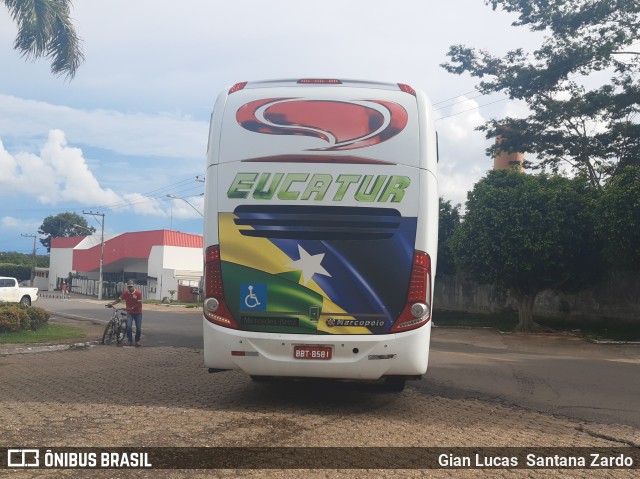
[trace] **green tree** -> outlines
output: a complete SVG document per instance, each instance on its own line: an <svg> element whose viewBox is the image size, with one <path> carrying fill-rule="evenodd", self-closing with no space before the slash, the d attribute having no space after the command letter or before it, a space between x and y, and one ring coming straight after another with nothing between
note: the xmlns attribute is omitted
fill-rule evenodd
<svg viewBox="0 0 640 479"><path fill-rule="evenodd" d="M640 2L634 0L486 0L495 9L501 8L519 16L512 25L546 33L542 46L531 54L519 49L510 51L503 57L494 56L488 52L460 45L451 46L448 53L450 61L442 65L448 71L457 74L468 73L482 80L476 88L483 94L503 92L511 99L524 100L530 109L529 117L493 119L478 128L486 132L487 138L502 137L502 143L489 149L491 155L501 151L533 153L538 163L525 165L557 171L562 163L589 177L591 184L600 188L604 179L619 174L626 165L640 165L640 126L637 121L640 103L640 48L633 48L640 39ZM596 82L593 73L603 71L612 77L607 83ZM600 85L589 89L586 84Z"/></svg>
<svg viewBox="0 0 640 479"><path fill-rule="evenodd" d="M439 228L438 245L437 268L437 273L442 274L455 274L455 265L454 258L449 246L449 242L460 222L460 205L452 205L450 200L445 200L440 196L439 203Z"/></svg>
<svg viewBox="0 0 640 479"><path fill-rule="evenodd" d="M458 268L478 282L497 285L506 289L517 302L519 314L518 331L532 331L539 328L533 320L533 306L537 295L544 290L575 291L598 280L601 272L600 245L595 229L596 193L583 178L569 179L555 175L528 175L511 170L491 171L467 194L466 213L460 226L454 234L451 244Z"/></svg>
<svg viewBox="0 0 640 479"><path fill-rule="evenodd" d="M85 59L81 48L81 41L74 28L70 14L72 0L1 0L7 8L13 20L17 23L18 31L13 47L27 60L33 60L44 57L51 60L51 71L56 75L65 75L69 80L74 77L78 68Z"/></svg>
<svg viewBox="0 0 640 479"><path fill-rule="evenodd" d="M33 255L15 252L0 252L0 263L10 264L17 265L22 265L33 266ZM36 266L41 267L49 267L49 257L45 255L36 255Z"/></svg>
<svg viewBox="0 0 640 479"><path fill-rule="evenodd" d="M40 239L41 244L47 248L47 251L50 251L51 243L51 238L62 237L79 236L86 235L89 229L92 233L96 231L95 227L90 227L84 217L72 212L65 212L52 216L46 217L39 229L38 233L46 237Z"/></svg>
<svg viewBox="0 0 640 479"><path fill-rule="evenodd" d="M628 166L620 175L610 181L599 201L598 218L599 229L604 240L604 253L606 258L615 268L633 271L640 271L640 166Z"/></svg>
<svg viewBox="0 0 640 479"><path fill-rule="evenodd" d="M28 265L10 264L0 262L0 276L15 277L19 281L31 279L32 269L32 265Z"/></svg>

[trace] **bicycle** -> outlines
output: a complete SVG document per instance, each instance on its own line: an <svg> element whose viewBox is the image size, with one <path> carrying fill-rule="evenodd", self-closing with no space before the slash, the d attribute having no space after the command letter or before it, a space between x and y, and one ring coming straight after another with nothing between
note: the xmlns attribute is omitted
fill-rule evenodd
<svg viewBox="0 0 640 479"><path fill-rule="evenodd" d="M111 344L115 339L116 345L122 345L126 336L127 318L127 313L125 308L115 308L110 305L105 305L105 307L112 308L114 309L112 316L105 328L102 339L102 344L107 345Z"/></svg>

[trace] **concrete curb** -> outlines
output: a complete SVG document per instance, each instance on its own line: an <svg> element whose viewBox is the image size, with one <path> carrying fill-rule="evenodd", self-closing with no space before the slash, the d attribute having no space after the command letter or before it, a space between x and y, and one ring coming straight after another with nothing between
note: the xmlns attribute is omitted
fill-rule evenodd
<svg viewBox="0 0 640 479"><path fill-rule="evenodd" d="M74 349L86 349L101 344L101 341L91 341L87 342L72 343L66 344L52 344L44 345L36 344L21 346L16 346L8 348L0 348L0 355L26 354ZM53 312L49 311L50 315L74 320L91 322L97 325L103 325L108 321L99 320L99 319L76 315L68 313Z"/></svg>
<svg viewBox="0 0 640 479"><path fill-rule="evenodd" d="M100 341L90 341L90 342L66 344L30 346L10 348L0 348L0 355L26 354L53 351L59 351L73 349L86 349L100 344Z"/></svg>

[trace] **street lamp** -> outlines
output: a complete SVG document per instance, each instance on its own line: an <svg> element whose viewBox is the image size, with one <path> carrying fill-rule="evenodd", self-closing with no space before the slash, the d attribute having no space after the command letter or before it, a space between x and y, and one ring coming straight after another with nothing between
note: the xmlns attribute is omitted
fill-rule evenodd
<svg viewBox="0 0 640 479"><path fill-rule="evenodd" d="M166 196L173 199L178 199L182 200L186 203L195 211L202 217L204 218L204 216L196 207L183 197L181 197L171 194L167 194ZM201 196L203 195L198 195Z"/></svg>
<svg viewBox="0 0 640 479"><path fill-rule="evenodd" d="M84 212L83 210L83 214L88 215L94 216L94 218L101 215L101 250L99 268L99 279L98 300L102 300L103 278L103 269L104 247L104 220L105 214L96 212Z"/></svg>

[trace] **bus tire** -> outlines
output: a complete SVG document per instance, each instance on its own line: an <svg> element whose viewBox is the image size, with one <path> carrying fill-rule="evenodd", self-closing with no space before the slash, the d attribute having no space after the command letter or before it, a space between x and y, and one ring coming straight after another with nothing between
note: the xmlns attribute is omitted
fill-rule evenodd
<svg viewBox="0 0 640 479"><path fill-rule="evenodd" d="M404 390L406 382L406 378L399 376L389 376L384 379L384 390L392 392L401 392Z"/></svg>

